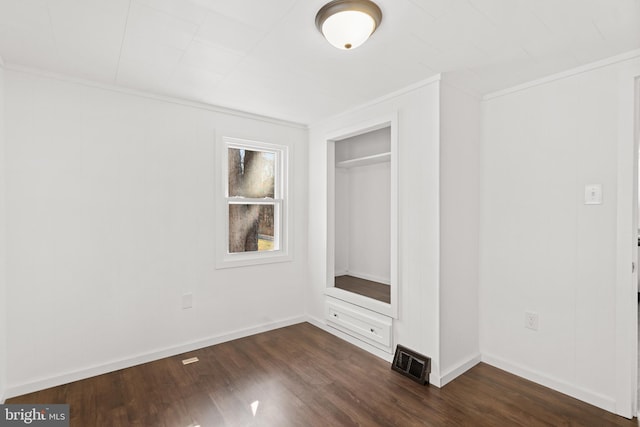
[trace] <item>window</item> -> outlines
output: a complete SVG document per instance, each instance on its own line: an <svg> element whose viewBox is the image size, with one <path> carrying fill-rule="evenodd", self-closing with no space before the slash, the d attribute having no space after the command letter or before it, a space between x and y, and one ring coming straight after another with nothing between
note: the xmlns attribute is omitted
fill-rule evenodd
<svg viewBox="0 0 640 427"><path fill-rule="evenodd" d="M222 144L223 194L224 233L218 234L225 237L223 242L219 242L218 267L226 267L287 260L287 173L288 149L284 146L225 137Z"/></svg>

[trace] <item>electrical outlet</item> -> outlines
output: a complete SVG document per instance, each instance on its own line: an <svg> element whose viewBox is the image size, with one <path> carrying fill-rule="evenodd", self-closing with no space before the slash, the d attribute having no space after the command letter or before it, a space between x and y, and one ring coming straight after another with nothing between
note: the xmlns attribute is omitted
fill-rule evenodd
<svg viewBox="0 0 640 427"><path fill-rule="evenodd" d="M537 331L539 327L539 318L537 313L533 312L525 312L525 328Z"/></svg>
<svg viewBox="0 0 640 427"><path fill-rule="evenodd" d="M192 293L186 293L182 295L182 309L188 309L192 308L193 304L193 297Z"/></svg>

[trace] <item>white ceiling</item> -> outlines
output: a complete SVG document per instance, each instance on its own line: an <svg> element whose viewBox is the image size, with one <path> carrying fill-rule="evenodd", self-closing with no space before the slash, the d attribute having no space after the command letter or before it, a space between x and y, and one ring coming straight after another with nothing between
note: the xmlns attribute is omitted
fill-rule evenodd
<svg viewBox="0 0 640 427"><path fill-rule="evenodd" d="M89 80L233 108L302 123L310 123L407 86L441 72L451 72L457 84L476 94L488 93L640 47L640 0L376 0L384 15L381 27L364 46L352 51L341 51L330 46L315 29L314 16L326 0L0 0L0 55L6 64L35 68Z"/></svg>

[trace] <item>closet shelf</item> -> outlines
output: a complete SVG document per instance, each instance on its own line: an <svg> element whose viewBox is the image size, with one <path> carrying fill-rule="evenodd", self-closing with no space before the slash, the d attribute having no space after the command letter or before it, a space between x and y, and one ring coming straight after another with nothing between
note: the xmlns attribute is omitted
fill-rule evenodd
<svg viewBox="0 0 640 427"><path fill-rule="evenodd" d="M337 168L350 168L364 166L379 163L389 162L391 158L391 153L389 152L382 153L353 159L337 162L336 165Z"/></svg>

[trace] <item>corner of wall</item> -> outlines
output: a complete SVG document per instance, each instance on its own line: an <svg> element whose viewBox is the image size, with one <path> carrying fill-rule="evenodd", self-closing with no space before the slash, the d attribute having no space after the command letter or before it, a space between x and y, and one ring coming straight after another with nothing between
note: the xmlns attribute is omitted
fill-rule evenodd
<svg viewBox="0 0 640 427"><path fill-rule="evenodd" d="M440 237L440 358L443 383L448 382L479 362L480 353L478 321L479 297L480 172L480 143L481 113L480 98L460 87L463 82L457 80L451 85L445 74L440 89ZM464 268L459 268L462 261Z"/></svg>
<svg viewBox="0 0 640 427"><path fill-rule="evenodd" d="M632 395L637 378L633 370L637 343L635 331L636 304L630 266L632 260L633 154L633 84L640 62L636 51L586 65L506 90L487 95L483 98L481 191L480 332L482 359L487 363L623 416L635 415ZM601 206L586 205L581 196L585 186L594 182L602 183L611 196ZM540 312L540 329L533 332L526 329L523 320L527 311Z"/></svg>
<svg viewBox="0 0 640 427"><path fill-rule="evenodd" d="M5 151L5 132L4 125L5 121L4 102L4 62L0 56L0 403L4 403L4 397L6 388L7 358L7 348L6 287L6 271L5 266L6 250L5 246L6 236L6 225L5 184L5 159L4 155Z"/></svg>

